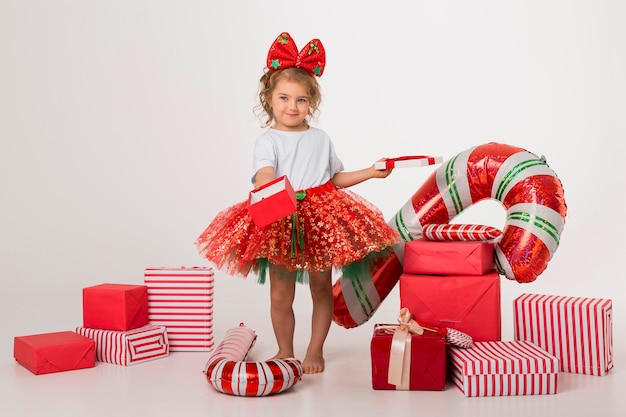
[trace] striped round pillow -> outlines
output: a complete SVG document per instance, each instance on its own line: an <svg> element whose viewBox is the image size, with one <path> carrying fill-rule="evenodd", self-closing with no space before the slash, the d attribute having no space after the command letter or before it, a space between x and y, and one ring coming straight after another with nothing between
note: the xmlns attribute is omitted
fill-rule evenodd
<svg viewBox="0 0 626 417"><path fill-rule="evenodd" d="M256 339L256 333L241 323L239 327L229 329L221 343L216 347L206 363L204 371L208 382L217 390L223 393L238 396L266 396L276 394L287 390L297 383L301 378L303 373L301 362L294 358L278 359L254 362L245 360Z"/></svg>

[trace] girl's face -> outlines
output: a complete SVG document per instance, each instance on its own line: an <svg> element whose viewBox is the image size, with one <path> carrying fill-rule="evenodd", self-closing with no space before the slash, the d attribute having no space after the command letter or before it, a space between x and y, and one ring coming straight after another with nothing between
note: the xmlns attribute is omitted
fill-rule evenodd
<svg viewBox="0 0 626 417"><path fill-rule="evenodd" d="M274 129L286 131L300 131L307 130L308 126L305 120L309 111L309 97L305 86L301 84L285 79L278 81L268 101L272 109L274 117Z"/></svg>

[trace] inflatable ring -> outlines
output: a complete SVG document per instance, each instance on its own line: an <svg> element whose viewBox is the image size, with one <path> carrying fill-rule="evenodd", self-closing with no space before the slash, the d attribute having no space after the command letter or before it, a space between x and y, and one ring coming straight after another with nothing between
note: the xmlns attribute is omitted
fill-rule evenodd
<svg viewBox="0 0 626 417"><path fill-rule="evenodd" d="M340 277L333 285L335 308L333 320L343 327L355 327L367 321L397 282L401 273L405 242L422 237L423 224L446 224L468 207L482 200L491 199L501 203L507 214L502 238L495 246L495 262L499 273L507 278L522 283L532 282L542 273L558 247L567 211L562 184L545 160L519 147L496 143L488 143L463 151L444 163L431 174L425 182L388 223L399 232L404 241L394 247L395 254L384 264L380 263L373 266L369 275L361 277L356 283Z"/></svg>
<svg viewBox="0 0 626 417"><path fill-rule="evenodd" d="M279 359L255 362L246 362L245 358L256 340L256 333L242 324L238 327L228 330L224 339L215 349L206 363L204 370L207 380L215 389L223 393L239 396L267 396L285 391L293 386L301 379L303 372L301 362L296 359Z"/></svg>

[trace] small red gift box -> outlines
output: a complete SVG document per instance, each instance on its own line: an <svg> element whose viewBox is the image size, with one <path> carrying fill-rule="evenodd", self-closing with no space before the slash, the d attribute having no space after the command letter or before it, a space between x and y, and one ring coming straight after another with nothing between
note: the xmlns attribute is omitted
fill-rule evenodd
<svg viewBox="0 0 626 417"><path fill-rule="evenodd" d="M559 362L556 357L530 342L500 341L475 343L473 347L466 349L451 347L448 350L449 367L452 381L467 397L490 396L505 396L551 394L557 394Z"/></svg>
<svg viewBox="0 0 626 417"><path fill-rule="evenodd" d="M612 304L612 300L608 299L573 297L531 294L523 294L514 300L514 339L531 341L560 359L560 371L601 376L606 375L613 367Z"/></svg>
<svg viewBox="0 0 626 417"><path fill-rule="evenodd" d="M148 308L147 287L143 285L117 284L105 284L83 288L83 327L100 329L124 331L134 329L148 324Z"/></svg>
<svg viewBox="0 0 626 417"><path fill-rule="evenodd" d="M144 283L148 289L148 317L150 323L167 327L170 352L179 351L210 351L214 346L213 322L214 280L213 268L208 267L181 267L175 268L158 267L144 269Z"/></svg>
<svg viewBox="0 0 626 417"><path fill-rule="evenodd" d="M375 163L375 169L380 170L396 168L403 168L420 167L437 164L442 162L443 158L440 156L400 156L402 157L390 158L384 161L380 161Z"/></svg>
<svg viewBox="0 0 626 417"><path fill-rule="evenodd" d="M372 384L373 389L382 390L444 390L446 378L446 348L445 337L439 334L427 331L420 335L408 333L401 343L402 352L393 352L397 345L394 344L394 329L398 329L399 325L390 325L376 324L370 347L371 352ZM399 359L393 359L394 354L399 355ZM394 371L396 374L395 381L393 375ZM392 369L396 366L400 369Z"/></svg>
<svg viewBox="0 0 626 417"><path fill-rule="evenodd" d="M127 331L119 331L87 328L81 327L76 327L76 333L89 338L95 342L96 352L96 360L113 364L128 366L160 358L167 357L169 353L169 348L167 334L165 327L152 325L147 325L136 329Z"/></svg>
<svg viewBox="0 0 626 417"><path fill-rule="evenodd" d="M95 344L93 340L70 331L58 332L14 337L14 358L19 363L36 375L95 367Z"/></svg>
<svg viewBox="0 0 626 417"><path fill-rule="evenodd" d="M407 308L416 320L426 322L436 326L455 329L468 334L475 341L492 341L501 339L501 312L500 279L496 272L491 272L484 275L450 276L438 276L401 274L400 279L400 305Z"/></svg>
<svg viewBox="0 0 626 417"><path fill-rule="evenodd" d="M408 274L441 275L482 275L494 269L495 265L494 256L494 244L480 241L435 241L423 239L416 239L405 244L404 265L404 272Z"/></svg>
<svg viewBox="0 0 626 417"><path fill-rule="evenodd" d="M286 176L281 176L257 189L253 190L249 193L249 202L248 211L257 227L262 228L295 212L296 210L296 196L291 184Z"/></svg>

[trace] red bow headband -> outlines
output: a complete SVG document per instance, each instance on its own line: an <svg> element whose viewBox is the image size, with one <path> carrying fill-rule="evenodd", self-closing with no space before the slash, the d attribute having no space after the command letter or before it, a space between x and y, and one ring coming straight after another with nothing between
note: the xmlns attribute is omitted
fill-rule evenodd
<svg viewBox="0 0 626 417"><path fill-rule="evenodd" d="M321 42L319 39L313 39L298 53L295 43L291 37L287 32L283 32L277 38L271 46L268 53L267 60L267 68L274 70L282 69L290 67L296 67L304 70L313 76L322 76L325 65L325 51Z"/></svg>

